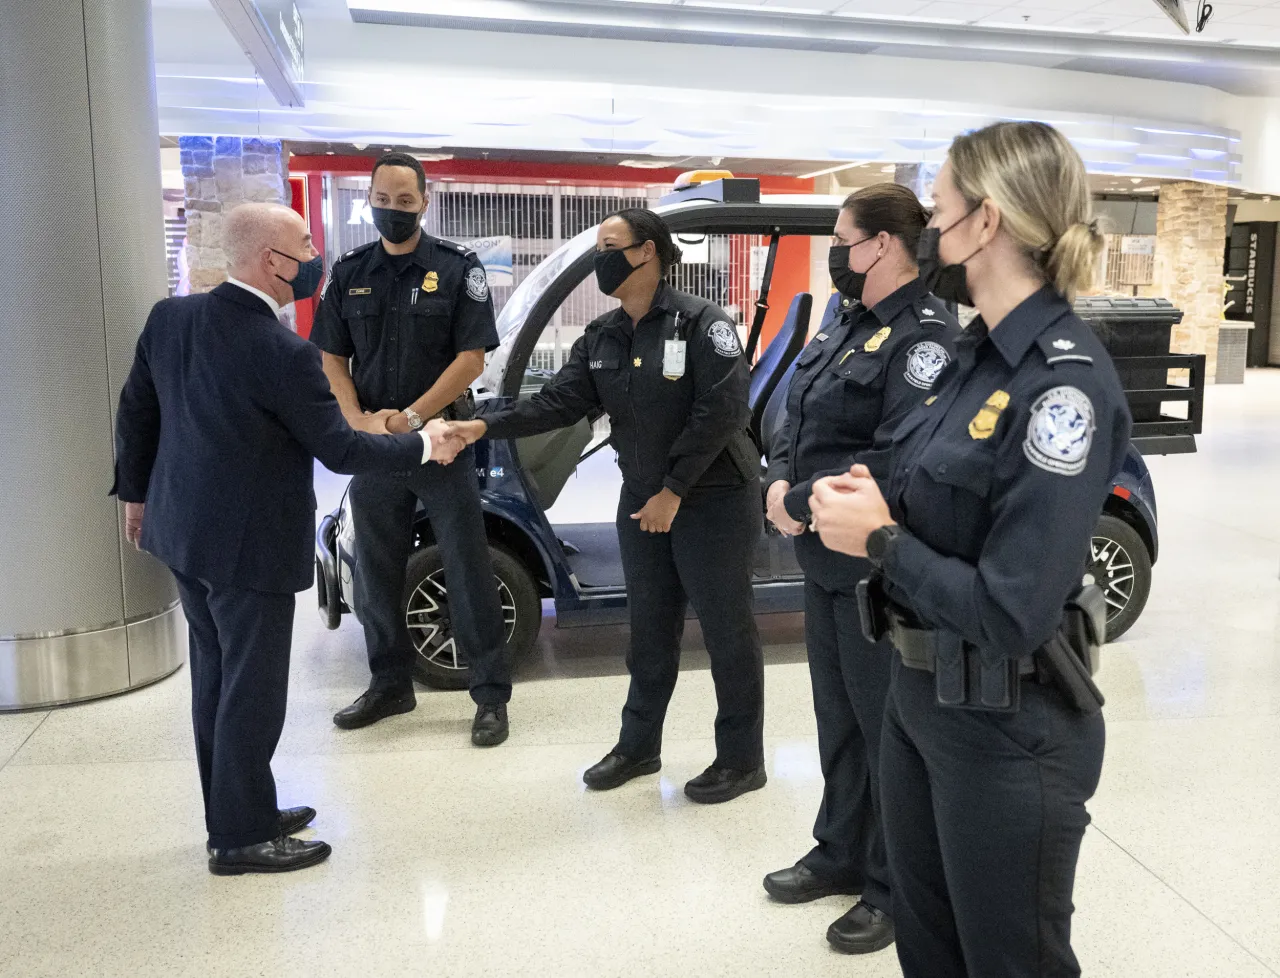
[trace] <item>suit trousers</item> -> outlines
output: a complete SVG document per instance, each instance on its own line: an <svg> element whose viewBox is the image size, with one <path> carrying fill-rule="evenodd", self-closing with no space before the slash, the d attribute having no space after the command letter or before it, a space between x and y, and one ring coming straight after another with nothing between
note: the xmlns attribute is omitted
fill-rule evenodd
<svg viewBox="0 0 1280 978"><path fill-rule="evenodd" d="M357 565L355 577L356 610L363 627L374 688L409 688L412 682L416 650L410 639L403 609L407 562L413 549L415 511L419 500L428 516L442 560L454 637L470 667L472 699L479 704L509 703L512 689L501 606L490 557L476 474L474 448L468 448L450 466L431 462L404 473L355 475L349 491L356 536Z"/></svg>
<svg viewBox="0 0 1280 978"><path fill-rule="evenodd" d="M763 656L753 610L752 569L754 550L761 535L763 514L758 486L752 484L720 490L707 490L682 503L668 534L645 533L630 515L640 510L648 499L623 487L617 521L631 625L627 664L631 679L617 751L628 758L644 759L660 754L665 714L678 677L681 642L687 608L691 602L700 622L709 655L718 708L715 724L716 764L736 770L753 770L763 764Z"/></svg>
<svg viewBox="0 0 1280 978"><path fill-rule="evenodd" d="M209 845L217 849L257 845L280 835L276 787L270 764L282 731L286 710L295 595L263 592L206 582L174 571L189 629L193 724Z"/></svg>
<svg viewBox="0 0 1280 978"><path fill-rule="evenodd" d="M1006 714L938 706L934 675L909 668L896 660L887 710L881 763L883 804L892 817L884 825L893 883L897 950L904 978L1077 978L1081 972L1070 943L1073 886L1079 850L1089 818L1084 805L1098 787L1106 733L1101 713L1087 716L1072 710L1055 688L1024 680L1019 712Z"/></svg>

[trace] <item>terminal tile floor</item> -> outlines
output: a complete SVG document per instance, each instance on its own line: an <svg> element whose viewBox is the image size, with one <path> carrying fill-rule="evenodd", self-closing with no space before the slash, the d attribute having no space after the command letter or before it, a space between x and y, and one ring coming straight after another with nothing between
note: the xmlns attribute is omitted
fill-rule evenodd
<svg viewBox="0 0 1280 978"><path fill-rule="evenodd" d="M468 746L471 705L465 694L420 692L418 712L358 732L338 732L329 717L361 691L366 675L361 634L353 621L326 633L307 594L299 599L289 716L276 764L282 805L311 804L321 813L310 835L333 843L335 855L321 868L278 877L215 878L208 874L188 715L187 672L132 695L52 712L0 716L0 976L457 976L890 976L900 974L892 950L859 961L836 954L824 942L825 927L848 907L843 897L798 907L771 905L759 878L804 854L821 788L800 617L762 617L767 648L768 788L723 807L701 808L684 800L681 785L711 760L712 688L696 627L671 709L662 774L602 795L586 794L579 774L611 746L626 685L622 627L557 631L549 618L535 653L520 666L509 743L489 752ZM1251 372L1245 385L1211 388L1199 455L1153 459L1163 545L1148 610L1127 638L1108 649L1102 675L1109 729L1106 765L1076 883L1076 944L1086 975L1113 978L1259 978L1280 975L1280 453L1280 371Z"/></svg>

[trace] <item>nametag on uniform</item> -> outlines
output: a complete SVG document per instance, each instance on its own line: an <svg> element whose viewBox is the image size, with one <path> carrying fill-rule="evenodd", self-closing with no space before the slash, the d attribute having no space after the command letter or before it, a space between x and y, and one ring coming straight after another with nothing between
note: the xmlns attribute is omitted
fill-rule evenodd
<svg viewBox="0 0 1280 978"><path fill-rule="evenodd" d="M665 344L663 367L664 377L669 380L677 380L684 376L686 367L686 340L667 340Z"/></svg>
<svg viewBox="0 0 1280 978"><path fill-rule="evenodd" d="M370 295L373 289L369 288L351 288L349 291L349 296Z"/></svg>

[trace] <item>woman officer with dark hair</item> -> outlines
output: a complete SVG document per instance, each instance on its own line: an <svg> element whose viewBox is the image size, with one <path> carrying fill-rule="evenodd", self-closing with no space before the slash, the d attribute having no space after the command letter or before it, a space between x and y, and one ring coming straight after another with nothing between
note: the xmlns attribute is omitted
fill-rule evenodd
<svg viewBox="0 0 1280 978"><path fill-rule="evenodd" d="M828 942L846 954L880 951L895 939L879 799L880 732L890 681L892 647L863 637L855 588L872 571L868 562L829 550L808 527L811 484L824 475L846 472L855 461L867 465L876 479L887 477L890 436L903 417L927 397L934 380L949 362L961 327L920 280L914 255L928 217L914 193L905 186L886 183L860 189L845 201L838 218L829 263L834 284L843 295L836 316L825 324L800 356L788 394L786 420L773 439L769 462L769 517L782 533L795 536L796 555L805 573L805 627L825 791L813 832L817 845L794 866L765 876L765 889L778 901L797 904L833 894L861 894L860 902L828 929Z"/></svg>
<svg viewBox="0 0 1280 978"><path fill-rule="evenodd" d="M749 436L748 367L735 325L721 309L706 300L673 289L664 278L681 256L663 219L649 211L628 208L606 219L598 230L594 269L601 291L620 300L622 306L590 323L559 372L533 397L454 428L468 440L524 437L567 426L602 409L608 414L624 482L616 521L629 600L631 640L627 661L631 682L617 747L583 775L588 787L602 791L659 770L663 720L676 682L686 607L691 601L705 636L718 703L715 763L684 787L689 799L703 803L725 802L763 786L763 659L752 610L752 556L762 528L758 455Z"/></svg>

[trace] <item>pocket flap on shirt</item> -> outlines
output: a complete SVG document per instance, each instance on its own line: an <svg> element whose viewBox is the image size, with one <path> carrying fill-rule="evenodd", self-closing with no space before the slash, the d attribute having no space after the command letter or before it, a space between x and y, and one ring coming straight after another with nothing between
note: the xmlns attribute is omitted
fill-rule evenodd
<svg viewBox="0 0 1280 978"><path fill-rule="evenodd" d="M994 457L990 451L973 445L958 446L934 442L919 463L934 481L961 488L980 496L986 496L991 486Z"/></svg>
<svg viewBox="0 0 1280 978"><path fill-rule="evenodd" d="M378 316L381 312L381 301L375 296L349 296L344 299L342 307L342 313L344 318L352 319Z"/></svg>
<svg viewBox="0 0 1280 978"><path fill-rule="evenodd" d="M451 303L447 297L437 297L427 298L420 296L417 302L411 306L411 314L415 316L432 317L449 317L451 313Z"/></svg>
<svg viewBox="0 0 1280 978"><path fill-rule="evenodd" d="M880 356L869 355L863 352L857 352L850 357L837 369L840 377L868 387L873 384L881 374L883 366L883 360Z"/></svg>

